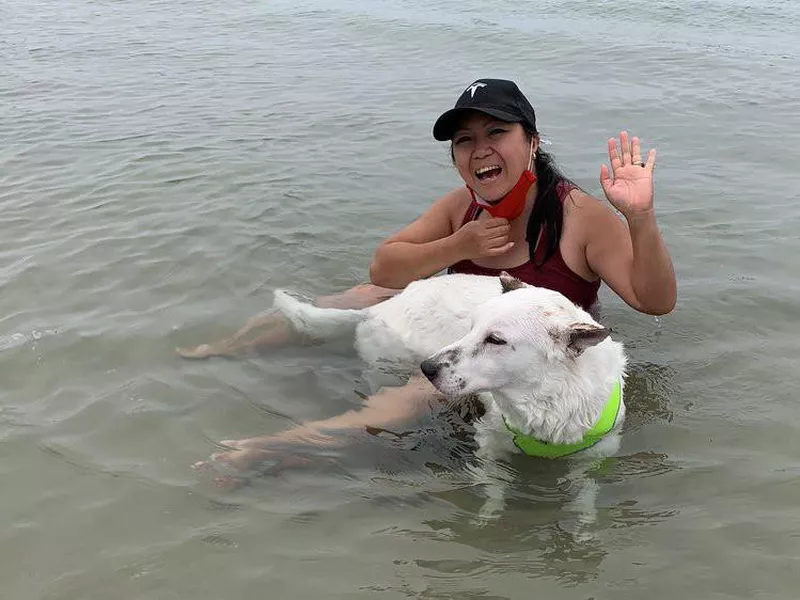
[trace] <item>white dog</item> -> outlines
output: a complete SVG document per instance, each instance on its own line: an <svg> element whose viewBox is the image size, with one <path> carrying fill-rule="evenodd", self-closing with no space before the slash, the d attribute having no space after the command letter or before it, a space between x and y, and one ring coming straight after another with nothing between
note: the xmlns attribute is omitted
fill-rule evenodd
<svg viewBox="0 0 800 600"><path fill-rule="evenodd" d="M274 303L301 332L316 338L327 339L355 329L355 346L361 357L374 367L411 372L419 368L440 392L454 396L478 394L486 406L486 413L475 426L480 456L495 459L511 451L544 458L609 456L619 448L619 430L626 413L622 397L626 360L622 345L609 337L609 331L558 292L529 286L505 274L499 278L470 275L447 275L414 282L398 295L378 305L361 310L324 309L305 304L278 290ZM587 491L580 500L583 521L593 520L594 491ZM490 512L502 507L502 492L495 491L494 506L484 507ZM586 461L580 461L578 471L586 470Z"/></svg>

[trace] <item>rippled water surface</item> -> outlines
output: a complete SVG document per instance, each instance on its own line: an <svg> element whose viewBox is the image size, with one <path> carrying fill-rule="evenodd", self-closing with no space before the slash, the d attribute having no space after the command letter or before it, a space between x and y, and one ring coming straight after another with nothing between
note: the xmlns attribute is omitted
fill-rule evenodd
<svg viewBox="0 0 800 600"><path fill-rule="evenodd" d="M795 598L800 581L795 562L800 550L797 340L800 329L798 166L800 162L800 6L792 0L744 2L737 0L479 2L318 0L155 2L6 0L0 4L0 379L0 576L4 598L26 599L259 598L679 598ZM604 290L605 314L630 353L629 412L621 454L598 469L598 520L593 538L579 543L568 532L566 504L575 495L562 464L517 460L508 466L514 478L507 511L488 526L475 519L484 495L459 473L461 450L437 416L403 444L364 440L335 468L265 478L237 492L219 491L189 465L215 451L214 441L273 432L355 407L370 390L359 363L343 349L286 350L255 360L186 362L172 349L227 334L271 303L271 290L286 286L310 295L335 292L365 279L374 246L458 182L444 147L430 138L432 122L468 82L485 76L514 78L533 101L548 145L568 174L594 194L607 138L625 127L659 150L656 207L679 274L680 298L676 312L660 320L636 314Z"/></svg>

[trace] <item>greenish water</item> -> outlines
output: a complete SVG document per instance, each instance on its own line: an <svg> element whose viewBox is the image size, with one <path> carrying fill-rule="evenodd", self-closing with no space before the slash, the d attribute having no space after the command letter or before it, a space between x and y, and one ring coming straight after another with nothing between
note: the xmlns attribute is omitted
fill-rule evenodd
<svg viewBox="0 0 800 600"><path fill-rule="evenodd" d="M799 281L800 9L795 2L604 1L482 2L215 2L7 1L0 5L0 225L0 476L0 575L4 597L17 599L266 598L677 598L795 598L800 581L796 566L800 548L797 340L800 329ZM358 362L344 352L287 350L259 360L184 362L171 349L228 333L271 302L271 289L284 286L311 294L330 293L364 280L374 246L459 182L444 147L430 138L432 122L467 82L486 76L514 78L535 104L541 129L565 171L594 194L607 139L625 127L659 150L656 207L679 274L679 306L661 320L634 313L604 290L605 314L630 353L629 415L620 457L599 474L599 519L594 540L576 544L561 526L571 489L560 466L518 462L508 511L490 527L474 525L483 496L461 477L429 467L431 457L447 466L446 447L424 436L415 450L371 447L346 459L341 471L289 474L225 494L188 466L214 451L213 441L276 431L353 407L367 388Z"/></svg>

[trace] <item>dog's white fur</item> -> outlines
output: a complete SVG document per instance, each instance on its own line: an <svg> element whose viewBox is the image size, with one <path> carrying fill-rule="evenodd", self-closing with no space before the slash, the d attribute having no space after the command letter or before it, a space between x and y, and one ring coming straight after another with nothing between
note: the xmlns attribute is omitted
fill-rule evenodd
<svg viewBox="0 0 800 600"><path fill-rule="evenodd" d="M555 291L529 286L505 275L500 278L454 274L414 282L398 295L372 307L360 310L321 309L301 302L281 290L276 293L275 304L300 331L315 338L329 339L355 329L355 346L361 357L374 367L415 372L424 359L429 378L440 391L449 395L480 394L488 412L476 425L479 454L492 459L517 450L504 420L516 430L550 443L571 443L579 441L599 418L616 382L624 378L626 361L622 345L608 337L608 332L586 312ZM613 454L619 447L619 428L626 412L622 403L614 429L598 444L578 454L595 457Z"/></svg>

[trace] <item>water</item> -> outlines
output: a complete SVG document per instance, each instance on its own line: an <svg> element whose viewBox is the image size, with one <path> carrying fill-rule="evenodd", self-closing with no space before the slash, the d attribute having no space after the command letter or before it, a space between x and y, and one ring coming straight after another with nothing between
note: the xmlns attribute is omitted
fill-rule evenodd
<svg viewBox="0 0 800 600"><path fill-rule="evenodd" d="M797 166L800 162L800 10L795 2L638 2L551 0L524 6L516 2L333 1L7 2L0 3L0 208L0 430L3 491L0 507L0 573L4 598L26 599L157 598L616 598L794 598L800 584L795 559L800 551L797 338L800 333ZM430 126L467 82L485 76L514 78L531 98L551 150L571 177L596 194L606 139L625 127L659 150L656 207L680 277L677 311L659 320L637 314L604 291L605 313L631 354L630 409L621 456L594 475L601 486L595 539L577 544L564 529L565 504L574 494L559 465L516 461L509 508L496 523L481 528L474 519L484 497L461 476L435 417L408 448L376 445L352 453L340 470L288 474L227 494L188 466L215 450L214 441L277 431L356 406L368 387L354 358L335 350L287 351L261 360L184 362L172 350L228 333L269 304L273 287L289 287L309 294L330 293L363 280L376 243L408 222L458 181L443 146L431 141Z"/></svg>

